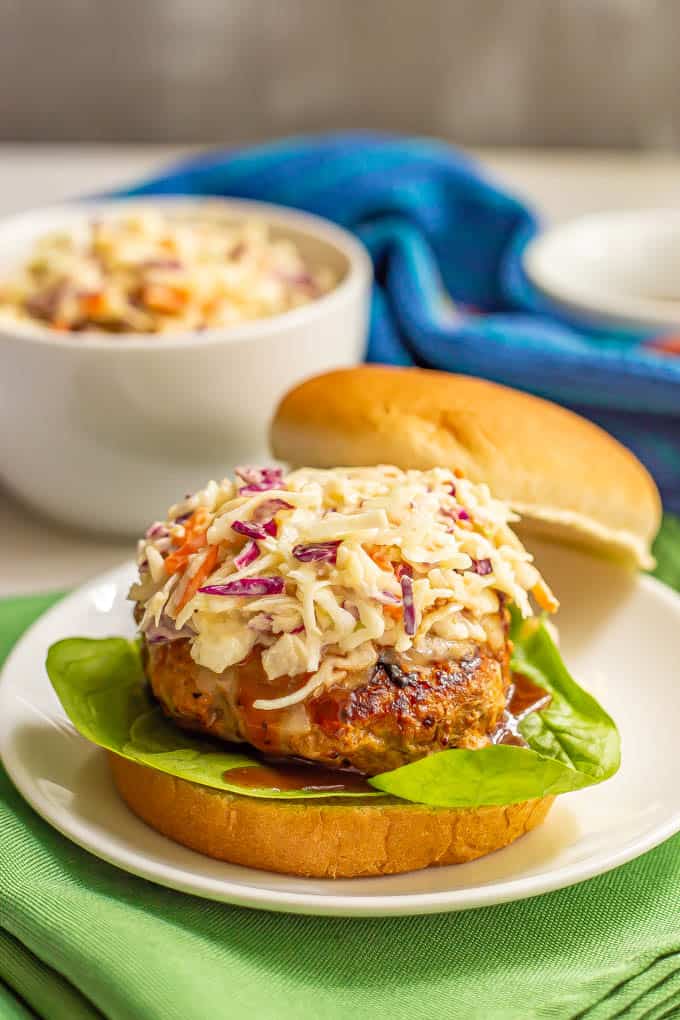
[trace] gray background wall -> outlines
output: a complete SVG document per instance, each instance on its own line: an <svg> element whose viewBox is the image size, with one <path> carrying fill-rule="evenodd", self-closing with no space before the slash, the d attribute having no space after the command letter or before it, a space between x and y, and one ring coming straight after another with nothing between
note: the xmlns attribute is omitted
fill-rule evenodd
<svg viewBox="0 0 680 1020"><path fill-rule="evenodd" d="M680 144L679 0L0 0L0 140L239 142L307 130L358 127L436 134L467 144L581 145L674 148Z"/></svg>

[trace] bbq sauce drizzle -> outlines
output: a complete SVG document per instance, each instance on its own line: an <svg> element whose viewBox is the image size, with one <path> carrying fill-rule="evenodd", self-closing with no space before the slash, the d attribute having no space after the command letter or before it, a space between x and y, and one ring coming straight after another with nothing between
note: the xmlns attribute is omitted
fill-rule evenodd
<svg viewBox="0 0 680 1020"><path fill-rule="evenodd" d="M491 738L492 744L508 744L523 747L529 746L519 731L519 724L530 713L544 709L549 705L552 699L550 693L536 684L523 674L512 672L512 682L509 688L505 712Z"/></svg>
<svg viewBox="0 0 680 1020"><path fill-rule="evenodd" d="M273 792L300 790L308 792L339 792L356 793L375 792L362 774L355 770L330 769L306 762L286 760L282 761L265 759L262 764L235 768L224 773L225 780L249 788L269 789Z"/></svg>
<svg viewBox="0 0 680 1020"><path fill-rule="evenodd" d="M359 793L373 791L363 774L351 769L332 769L301 761L269 759L263 756L260 764L236 768L225 772L224 777L226 781L248 788L268 789L274 792L297 790L309 792L336 792ZM519 724L529 713L547 708L552 696L521 673L513 673L507 699L505 712L491 738L491 743L528 747L527 743L519 732Z"/></svg>

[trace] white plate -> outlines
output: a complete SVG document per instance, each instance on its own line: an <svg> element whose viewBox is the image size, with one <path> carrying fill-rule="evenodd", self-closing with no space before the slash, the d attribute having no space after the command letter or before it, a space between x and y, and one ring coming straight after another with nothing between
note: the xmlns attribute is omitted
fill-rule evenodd
<svg viewBox="0 0 680 1020"><path fill-rule="evenodd" d="M532 241L524 252L523 260L526 271L533 284L569 313L610 326L618 325L637 331L657 332L680 329L680 210L657 209L641 211L590 215L550 228Z"/></svg>
<svg viewBox="0 0 680 1020"><path fill-rule="evenodd" d="M133 633L130 605L124 599L133 568L125 565L96 579L59 603L27 632L8 660L0 685L0 753L13 782L40 815L76 843L122 869L163 885L213 899L265 909L327 915L400 915L472 908L536 895L595 876L643 853L680 829L680 784L677 780L680 695L676 666L680 659L680 597L650 578L626 576L622 569L575 552L545 546L537 557L563 601L559 620L564 654L574 673L593 690L618 721L623 739L623 765L618 775L606 784L559 798L545 824L510 847L477 862L389 877L335 881L291 878L214 861L175 844L150 829L129 812L114 791L103 753L78 735L67 720L47 680L43 664L48 644L67 635L102 636Z"/></svg>

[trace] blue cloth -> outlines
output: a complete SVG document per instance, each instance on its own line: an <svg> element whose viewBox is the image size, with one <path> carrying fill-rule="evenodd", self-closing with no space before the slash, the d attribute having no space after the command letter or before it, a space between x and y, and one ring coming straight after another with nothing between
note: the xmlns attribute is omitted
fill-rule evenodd
<svg viewBox="0 0 680 1020"><path fill-rule="evenodd" d="M126 194L212 194L264 200L302 209L331 219L355 233L367 246L374 261L375 283L367 357L370 361L423 366L481 376L554 399L595 420L635 451L653 472L668 508L680 512L680 357L657 354L630 336L588 332L559 317L532 288L522 270L522 252L539 227L536 218L525 205L490 181L475 163L451 147L435 142L358 133L287 140L257 147L209 153L191 158L130 190Z"/></svg>

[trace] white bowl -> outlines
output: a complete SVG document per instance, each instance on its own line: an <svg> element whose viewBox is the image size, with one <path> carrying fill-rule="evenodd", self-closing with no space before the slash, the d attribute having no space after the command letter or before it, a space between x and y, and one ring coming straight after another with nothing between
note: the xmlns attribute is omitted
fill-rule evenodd
<svg viewBox="0 0 680 1020"><path fill-rule="evenodd" d="M316 217L264 203L236 200L155 197L142 200L91 201L37 210L0 221L0 279L27 256L38 238L57 229L78 229L85 219L115 215L124 207L157 205L235 220L255 217L267 220L275 236L291 237L309 262L327 265L341 276L338 286L316 301L284 314L232 327L172 335L59 333L29 324L0 323L0 477L26 503L60 522L102 532L137 534L188 489L199 487L210 477L221 478L237 464L267 460L267 426L275 405L285 391L306 376L359 362L365 347L372 272L369 256L361 244L343 229Z"/></svg>
<svg viewBox="0 0 680 1020"><path fill-rule="evenodd" d="M680 209L651 210L590 215L549 229L531 242L524 253L524 265L528 276L536 287L570 314L595 323L655 334L680 328Z"/></svg>

